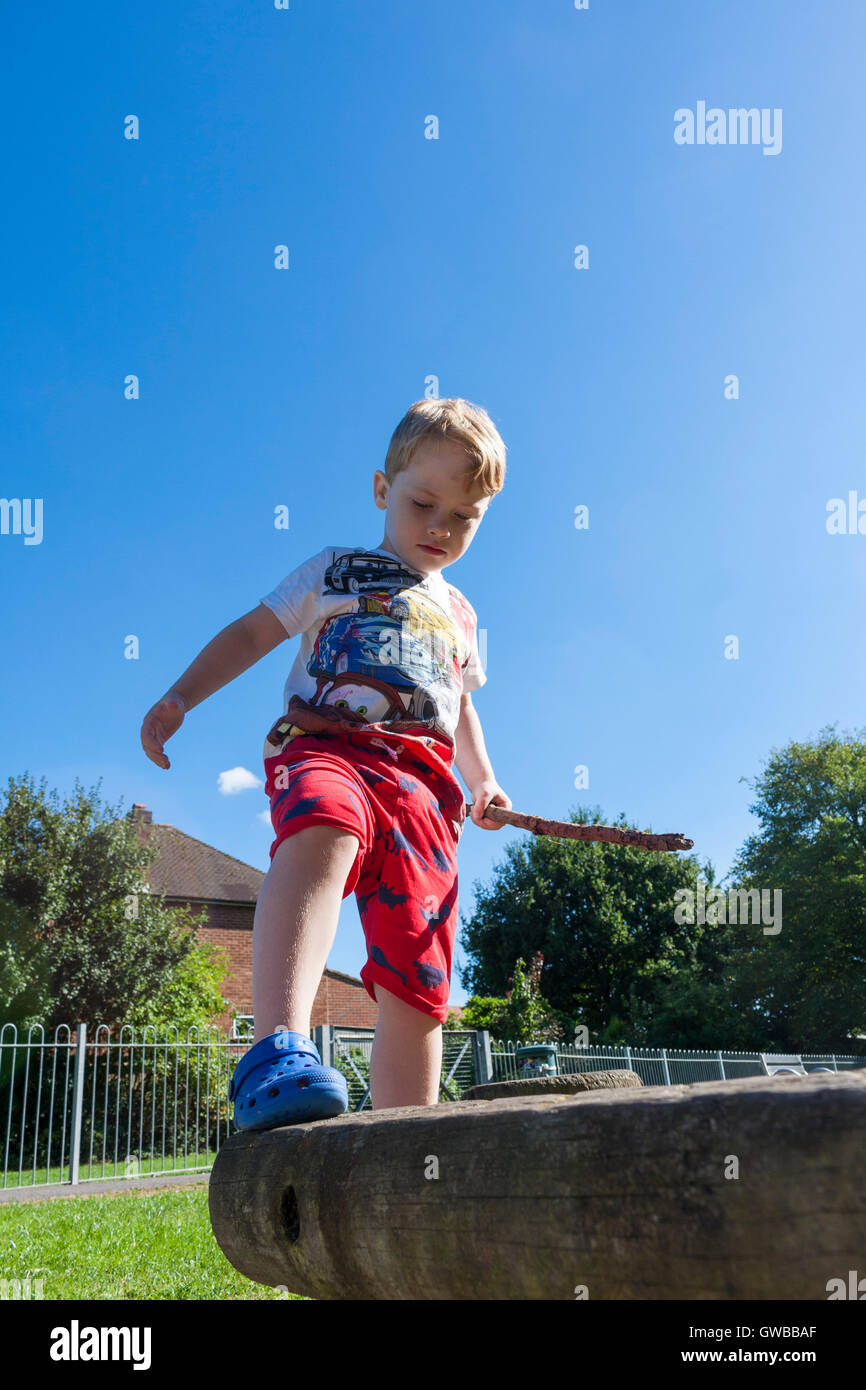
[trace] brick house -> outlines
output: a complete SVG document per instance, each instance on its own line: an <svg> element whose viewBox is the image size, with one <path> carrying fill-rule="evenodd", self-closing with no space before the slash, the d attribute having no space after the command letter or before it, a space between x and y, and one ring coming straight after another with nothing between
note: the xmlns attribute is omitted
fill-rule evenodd
<svg viewBox="0 0 866 1390"><path fill-rule="evenodd" d="M241 1019L252 1016L252 939L255 904L265 873L196 839L168 824L152 823L152 813L143 804L135 803L127 817L141 826L142 839L155 835L159 852L149 869L149 886L154 892L164 893L167 907L189 907L196 915L207 909L207 925L199 930L200 937L225 949L230 959L230 972L223 985L223 993L235 1002L235 1014ZM316 995L311 1016L311 1029L321 1024L375 1028L378 1008L360 979L326 967ZM211 1020L222 1028L232 1028L232 1015L227 1012ZM453 1005L452 1012L458 1016L463 1010Z"/></svg>

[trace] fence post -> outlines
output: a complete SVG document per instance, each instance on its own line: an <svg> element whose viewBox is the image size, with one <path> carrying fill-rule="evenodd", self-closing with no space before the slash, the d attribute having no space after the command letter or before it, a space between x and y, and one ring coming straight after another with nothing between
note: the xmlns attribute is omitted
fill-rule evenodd
<svg viewBox="0 0 866 1390"><path fill-rule="evenodd" d="M87 1027L85 1023L78 1022L76 1030L76 1046L73 1085L71 1133L70 1166L70 1185L76 1185L79 1181L79 1171L80 1149L83 1107L83 1092L86 1051Z"/></svg>
<svg viewBox="0 0 866 1390"><path fill-rule="evenodd" d="M333 1039L334 1025L318 1025L312 1029L313 1040L319 1052L323 1065L331 1068L335 1065L333 1056L334 1050Z"/></svg>
<svg viewBox="0 0 866 1390"><path fill-rule="evenodd" d="M667 1054L667 1050L663 1048L662 1050L662 1059L664 1068L665 1080L665 1085L670 1087L671 1083Z"/></svg>
<svg viewBox="0 0 866 1390"><path fill-rule="evenodd" d="M625 1049L626 1054L627 1068L629 1070L634 1070L633 1066L632 1057L632 1052L631 1048L628 1044Z"/></svg>
<svg viewBox="0 0 866 1390"><path fill-rule="evenodd" d="M720 1049L717 1053L718 1061L720 1067L720 1071L721 1079L725 1081L726 1077L723 1058Z"/></svg>
<svg viewBox="0 0 866 1390"><path fill-rule="evenodd" d="M476 1084L485 1084L493 1081L492 1055L489 1030L475 1030L473 1042Z"/></svg>

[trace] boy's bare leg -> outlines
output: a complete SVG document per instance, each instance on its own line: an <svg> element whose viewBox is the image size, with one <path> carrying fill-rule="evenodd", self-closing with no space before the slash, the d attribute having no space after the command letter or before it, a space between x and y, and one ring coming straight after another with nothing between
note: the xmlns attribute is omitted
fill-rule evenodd
<svg viewBox="0 0 866 1390"><path fill-rule="evenodd" d="M297 832L279 845L258 896L253 930L253 1003L255 1038L260 1040L284 1026L309 1038L312 1006L336 932L345 884L359 848L357 836L333 826L315 825Z"/></svg>
<svg viewBox="0 0 866 1390"><path fill-rule="evenodd" d="M443 1042L441 1023L409 1005L374 981L374 988L379 1009L370 1065L371 1103L374 1110L404 1106L425 1106L438 1104Z"/></svg>

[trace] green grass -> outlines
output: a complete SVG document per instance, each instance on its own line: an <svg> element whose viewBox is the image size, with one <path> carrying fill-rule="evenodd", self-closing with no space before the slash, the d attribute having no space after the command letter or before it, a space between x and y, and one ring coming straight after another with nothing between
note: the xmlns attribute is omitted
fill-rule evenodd
<svg viewBox="0 0 866 1390"><path fill-rule="evenodd" d="M148 1156L140 1160L138 1168L127 1168L126 1160L102 1162L96 1153L91 1166L88 1153L84 1152L80 1157L79 1181L148 1176L154 1174L180 1172L193 1172L198 1169L209 1170L213 1165L217 1151L190 1148L185 1155L179 1151L176 1160L171 1154ZM23 1164L19 1175L16 1155L10 1152L6 1174L0 1173L0 1189L31 1187L39 1184L68 1182L70 1173L68 1160L62 1168L55 1164L46 1168Z"/></svg>
<svg viewBox="0 0 866 1390"><path fill-rule="evenodd" d="M32 1289L41 1278L44 1300L262 1300L303 1299L248 1280L225 1259L211 1232L207 1202L207 1188L204 1182L193 1187L77 1198L62 1198L0 1205L0 1280L29 1279Z"/></svg>

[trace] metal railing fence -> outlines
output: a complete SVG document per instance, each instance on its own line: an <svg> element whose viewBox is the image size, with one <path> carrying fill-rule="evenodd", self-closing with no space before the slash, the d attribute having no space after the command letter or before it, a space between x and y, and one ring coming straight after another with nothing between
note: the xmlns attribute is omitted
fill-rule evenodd
<svg viewBox="0 0 866 1390"><path fill-rule="evenodd" d="M223 1140L235 1130L228 1098L228 1082L236 1062L249 1048L253 1038L228 1036L218 1028L190 1028L182 1038L177 1028L121 1027L114 1038L110 1027L58 1026L49 1039L41 1025L30 1029L25 1040L11 1023L0 1026L0 1152L2 1156L2 1188L84 1184L105 1179L208 1172ZM636 1071L645 1085L673 1085L766 1074L770 1054L558 1044L554 1045L557 1071L564 1073L623 1067ZM470 1085L519 1078L518 1042L491 1038L485 1030L444 1030L440 1102L459 1101ZM374 1029L322 1025L311 1030L324 1065L336 1066L347 1078L350 1110L371 1109L369 1076ZM802 1055L795 1059L807 1072L822 1066L835 1070L866 1066L866 1056Z"/></svg>
<svg viewBox="0 0 866 1390"><path fill-rule="evenodd" d="M182 1039L177 1028L121 1026L115 1038L109 1026L79 1024L75 1030L60 1024L49 1039L40 1025L30 1029L25 1040L10 1023L0 1027L0 1142L2 1146L2 1186L35 1186L208 1171L225 1136L232 1130L226 1089L234 1063L248 1048L248 1042L228 1039L219 1028L190 1028Z"/></svg>
<svg viewBox="0 0 866 1390"><path fill-rule="evenodd" d="M780 1054L711 1050L639 1048L626 1045L592 1045L586 1048L573 1044L557 1043L556 1048L558 1071L563 1074L622 1068L634 1071L646 1086L693 1084L705 1081L728 1080L744 1077L766 1075L765 1058L771 1060ZM504 1040L493 1040L491 1048L494 1081L519 1079L520 1075L516 1054L519 1044ZM866 1056L815 1054L796 1054L806 1071L827 1067L834 1071L866 1066Z"/></svg>

